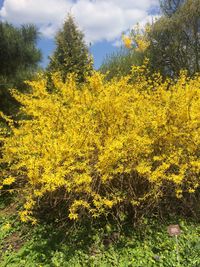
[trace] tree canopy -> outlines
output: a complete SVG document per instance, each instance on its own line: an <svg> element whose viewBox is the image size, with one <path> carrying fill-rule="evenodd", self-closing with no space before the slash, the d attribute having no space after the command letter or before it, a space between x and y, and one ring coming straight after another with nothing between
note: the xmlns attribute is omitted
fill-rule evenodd
<svg viewBox="0 0 200 267"><path fill-rule="evenodd" d="M69 15L63 26L63 28L57 33L56 38L56 48L53 54L50 58L50 62L48 68L49 72L54 72L59 71L61 74L64 81L68 73L73 73L77 74L77 80L81 82L83 81L86 74L92 70L92 60L87 47L84 40L84 35L78 28L74 21L73 16Z"/></svg>
<svg viewBox="0 0 200 267"><path fill-rule="evenodd" d="M173 15L181 6L185 1L186 0L160 0L161 11L166 15L169 16Z"/></svg>
<svg viewBox="0 0 200 267"><path fill-rule="evenodd" d="M24 25L19 28L14 27L13 25L5 22L0 22L0 109L9 114L12 114L14 107L15 107L14 102L9 92L9 88L14 87L23 90L25 86L24 80L29 79L37 68L38 64L41 59L41 53L37 47L36 48L36 44L38 37L38 33L36 27L33 25Z"/></svg>
<svg viewBox="0 0 200 267"><path fill-rule="evenodd" d="M150 45L148 49L150 61L152 66L153 70L160 70L163 75L171 76L176 77L182 69L187 70L190 75L200 71L200 0L175 1L166 1L162 1L165 2L165 6L164 10L166 14L171 7L170 17L169 15L164 15L152 25L152 28L149 34ZM174 3L175 7L175 2L177 3L175 8L169 3Z"/></svg>
<svg viewBox="0 0 200 267"><path fill-rule="evenodd" d="M107 56L104 60L99 70L104 74L106 74L107 79L111 79L115 77L121 77L127 75L131 73L131 69L133 65L140 65L143 61L143 55L140 53L134 50L130 50L125 48L121 48L120 50L112 54Z"/></svg>

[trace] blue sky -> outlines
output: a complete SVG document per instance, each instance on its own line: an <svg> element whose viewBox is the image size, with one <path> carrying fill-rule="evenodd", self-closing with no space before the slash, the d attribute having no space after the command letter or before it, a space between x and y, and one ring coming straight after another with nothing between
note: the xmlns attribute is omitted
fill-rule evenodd
<svg viewBox="0 0 200 267"><path fill-rule="evenodd" d="M101 64L105 56L119 49L122 32L126 32L138 22L142 24L153 19L154 15L158 14L158 0L75 0L4 0L0 0L0 19L12 23L17 26L26 23L34 23L38 28L40 33L40 38L38 42L38 47L42 50L43 58L41 65L45 67L48 62L48 56L51 55L55 47L54 38L57 31L62 25L64 20L69 12L73 15L79 27L85 34L85 39L88 44L91 43L90 50L94 58L95 68L98 68Z"/></svg>

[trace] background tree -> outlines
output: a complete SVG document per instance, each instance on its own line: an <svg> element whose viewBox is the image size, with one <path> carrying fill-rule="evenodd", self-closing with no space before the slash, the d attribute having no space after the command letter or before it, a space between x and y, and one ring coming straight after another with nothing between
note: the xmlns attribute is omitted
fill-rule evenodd
<svg viewBox="0 0 200 267"><path fill-rule="evenodd" d="M75 23L73 18L69 15L62 28L57 34L56 38L56 42L57 46L53 54L50 58L50 62L48 68L47 68L49 72L59 71L61 74L64 81L68 73L73 73L77 74L77 78L79 82L83 82L86 74L92 70L92 60L87 47L84 41L84 34L80 31Z"/></svg>
<svg viewBox="0 0 200 267"><path fill-rule="evenodd" d="M160 0L161 11L166 15L168 16L172 16L181 6L185 1L186 0Z"/></svg>
<svg viewBox="0 0 200 267"><path fill-rule="evenodd" d="M130 74L131 69L133 65L139 65L142 63L143 59L143 55L140 53L134 50L123 48L120 49L120 50L109 55L105 58L99 70L104 74L106 74L107 79L109 80L115 77L121 77Z"/></svg>
<svg viewBox="0 0 200 267"><path fill-rule="evenodd" d="M17 105L16 101L12 98L9 92L9 88L14 87L21 91L23 91L26 87L23 80L30 79L38 67L38 64L41 59L41 55L40 51L36 48L36 44L38 37L38 33L34 25L25 25L18 28L14 27L13 25L8 23L0 22L0 110L10 115L14 113L16 109Z"/></svg>
<svg viewBox="0 0 200 267"><path fill-rule="evenodd" d="M177 77L177 76L181 69L186 69L190 75L200 71L200 0L174 1L167 0L162 2L164 6L164 15L152 25L152 29L149 33L149 37L150 43L148 50L148 54L150 59L151 65L153 70L159 70L164 76L168 76ZM172 3L177 3L175 8L169 3ZM170 10L170 17L168 14L168 10Z"/></svg>

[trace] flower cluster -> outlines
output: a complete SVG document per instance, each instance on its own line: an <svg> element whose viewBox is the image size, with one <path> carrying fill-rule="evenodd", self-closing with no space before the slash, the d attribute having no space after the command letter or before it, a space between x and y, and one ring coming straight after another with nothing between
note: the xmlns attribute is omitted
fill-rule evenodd
<svg viewBox="0 0 200 267"><path fill-rule="evenodd" d="M148 39L148 34L151 28L150 24L147 23L144 28L140 27L140 25L138 24L132 29L129 35L124 35L122 36L122 40L124 44L125 47L129 49L135 49L135 51L143 53L146 51L150 44L149 37Z"/></svg>
<svg viewBox="0 0 200 267"><path fill-rule="evenodd" d="M160 196L164 197L167 189L164 185L170 185L170 189L180 198L185 191L193 193L199 185L200 161L199 153L200 143L200 89L200 76L188 79L186 73L182 72L179 79L174 83L170 80L162 81L162 77L157 73L151 78L146 76L147 71L144 65L143 67L133 67L132 74L119 80L105 81L103 76L96 71L83 85L77 85L72 74L64 84L58 72L51 75L55 89L50 93L47 84L47 80L43 76L34 81L28 82L32 89L31 93L25 95L13 90L13 96L22 104L21 113L24 117L19 121L17 126L9 121L12 134L5 137L3 132L1 138L4 143L2 151L3 155L1 160L7 167L3 174L1 185L6 186L14 182L13 186L21 187L21 191L25 199L24 208L21 214L23 221L31 220L34 206L43 204L43 197L49 195L49 198L59 198L68 203L68 214L71 219L77 219L81 210L95 217L112 209L126 204L139 206L146 201L158 201Z"/></svg>

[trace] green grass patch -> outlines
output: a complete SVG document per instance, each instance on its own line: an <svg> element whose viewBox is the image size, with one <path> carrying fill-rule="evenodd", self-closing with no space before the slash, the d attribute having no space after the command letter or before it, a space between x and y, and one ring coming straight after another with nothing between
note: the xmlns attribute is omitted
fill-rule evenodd
<svg viewBox="0 0 200 267"><path fill-rule="evenodd" d="M64 224L58 223L33 226L20 223L17 217L8 212L8 208L4 208L1 212L0 225L0 247L1 267L19 267L65 267L94 266L107 267L111 266L122 267L141 267L145 266L149 267L153 266L167 267L178 266L175 238L169 236L167 232L167 226L172 223L178 223L181 228L181 234L178 238L178 245L180 261L180 266L191 267L200 267L200 262L199 252L200 250L200 224L190 221L186 221L179 218L169 220L162 222L153 219L146 219L136 228L129 224L124 225L119 232L115 224L109 224L108 222L92 223L88 221L81 225L68 223Z"/></svg>
<svg viewBox="0 0 200 267"><path fill-rule="evenodd" d="M164 221L150 218L141 220L139 224L135 227L129 222L125 222L121 225L104 220L92 222L93 221L86 221L80 224L64 221L59 221L52 223L42 223L34 226L20 222L16 212L16 200L10 199L0 199L0 267L77 267L81 266L102 267L144 267L172 267L176 266L187 267L200 267L200 223L196 221L173 216ZM180 261L180 265L178 265L177 256L177 246L175 238L168 235L167 228L171 224L179 224L182 232L178 238L178 254Z"/></svg>

